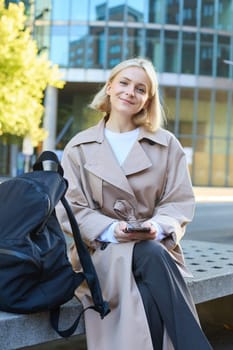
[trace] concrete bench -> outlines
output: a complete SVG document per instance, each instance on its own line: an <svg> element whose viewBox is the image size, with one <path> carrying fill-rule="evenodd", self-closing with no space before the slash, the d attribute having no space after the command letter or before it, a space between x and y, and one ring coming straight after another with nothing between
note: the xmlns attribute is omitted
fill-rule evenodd
<svg viewBox="0 0 233 350"><path fill-rule="evenodd" d="M182 243L187 264L194 276L193 278L187 278L187 282L196 304L202 303L233 294L233 248L223 244L187 240L183 240ZM54 341L60 338L50 326L48 313L46 312L28 315L22 315L0 312L0 350L10 350L23 348L48 342ZM61 327L68 327L73 321L82 308L77 300L73 300L63 306L62 310ZM82 319L77 330L74 335L80 335L85 333L84 321Z"/></svg>
<svg viewBox="0 0 233 350"><path fill-rule="evenodd" d="M201 242L202 241L183 240L181 244L184 252L186 263L193 274L194 278L187 278L187 283L191 291L195 303L197 304L230 295L233 295L233 246L226 245L221 243Z"/></svg>

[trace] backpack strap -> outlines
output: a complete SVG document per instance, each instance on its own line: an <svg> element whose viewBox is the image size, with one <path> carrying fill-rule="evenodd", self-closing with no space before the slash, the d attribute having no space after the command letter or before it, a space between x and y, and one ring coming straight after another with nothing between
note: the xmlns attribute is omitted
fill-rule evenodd
<svg viewBox="0 0 233 350"><path fill-rule="evenodd" d="M72 211L64 195L61 199L61 201L65 209L70 222L77 251L83 270L83 272L77 273L75 275L76 280L75 282L77 287L81 284L83 280L86 280L91 293L94 305L92 305L82 310L82 311L74 322L72 326L65 330L59 330L59 325L60 307L57 308L50 311L50 321L52 326L59 335L63 337L67 337L73 334L78 325L78 324L83 313L88 309L93 309L100 314L102 320L110 311L109 306L107 302L103 300L102 293L98 277L89 252L86 245L82 240L78 224ZM39 157L33 167L33 170L44 170L45 168L43 163L46 161L50 161L49 170L57 171L63 178L64 171L55 153L51 151L44 151ZM63 180L67 182L66 178Z"/></svg>
<svg viewBox="0 0 233 350"><path fill-rule="evenodd" d="M72 325L68 328L64 330L60 330L59 327L60 309L60 307L50 311L50 321L53 328L61 337L67 338L72 335L75 331L80 321L81 317L86 310L87 309L83 309L78 316Z"/></svg>
<svg viewBox="0 0 233 350"><path fill-rule="evenodd" d="M79 314L78 316L70 327L66 329L62 330L59 329L59 323L61 308L60 306L56 308L51 310L50 311L50 322L54 330L62 337L67 338L72 335L75 331L80 321L81 317L86 310L87 308L82 310ZM81 272L79 273L75 273L76 283L77 287L78 286L85 280L85 277L83 273Z"/></svg>
<svg viewBox="0 0 233 350"><path fill-rule="evenodd" d="M64 196L61 200L64 207L67 213L71 226L76 247L86 280L89 288L91 292L94 305L92 308L99 313L102 319L110 312L109 306L107 302L103 300L101 289L96 271L93 264L91 257L88 250L81 237L79 227L72 211L65 197Z"/></svg>

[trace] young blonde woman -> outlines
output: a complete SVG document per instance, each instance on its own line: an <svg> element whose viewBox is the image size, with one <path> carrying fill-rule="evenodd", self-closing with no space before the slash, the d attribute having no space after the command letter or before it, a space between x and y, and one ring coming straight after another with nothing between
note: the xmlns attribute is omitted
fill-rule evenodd
<svg viewBox="0 0 233 350"><path fill-rule="evenodd" d="M194 304L183 277L187 275L182 252L179 243L185 232L186 224L192 220L195 203L184 151L174 135L162 128L163 112L159 100L157 76L151 61L140 58L134 58L122 62L111 71L110 77L91 103L91 107L103 113L103 119L96 125L76 135L65 148L62 162L69 185L67 196L80 226L81 234L92 252L92 256L100 281L104 297L110 303L111 313L102 321L94 311L88 310L85 315L88 350L169 350L204 350L212 349L200 327ZM84 306L92 302L85 287L79 296ZM70 230L63 213L58 210L59 217L65 231L68 235ZM76 251L71 246L71 258L75 269L79 269Z"/></svg>

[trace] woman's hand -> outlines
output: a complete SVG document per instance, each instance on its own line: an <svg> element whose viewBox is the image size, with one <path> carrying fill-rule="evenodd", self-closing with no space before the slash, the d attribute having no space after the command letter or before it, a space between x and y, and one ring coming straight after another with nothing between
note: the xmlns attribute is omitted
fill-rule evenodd
<svg viewBox="0 0 233 350"><path fill-rule="evenodd" d="M125 231L127 227L127 223L124 221L120 221L115 227L114 234L115 238L120 242L126 242L138 240L154 240L156 237L157 232L156 231L155 227L149 222L144 222L141 227L147 227L151 230L149 232L137 231L125 232Z"/></svg>

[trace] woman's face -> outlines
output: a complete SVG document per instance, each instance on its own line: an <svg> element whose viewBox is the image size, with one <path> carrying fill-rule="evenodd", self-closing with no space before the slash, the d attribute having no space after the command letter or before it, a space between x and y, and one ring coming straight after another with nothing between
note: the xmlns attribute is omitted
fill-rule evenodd
<svg viewBox="0 0 233 350"><path fill-rule="evenodd" d="M141 111L142 109L147 107L148 100L149 96L150 86L150 81L146 73L143 68L137 67L129 67L124 69L116 75L112 81L108 85L106 91L110 98L111 108L111 113L116 112L130 116L134 115Z"/></svg>

